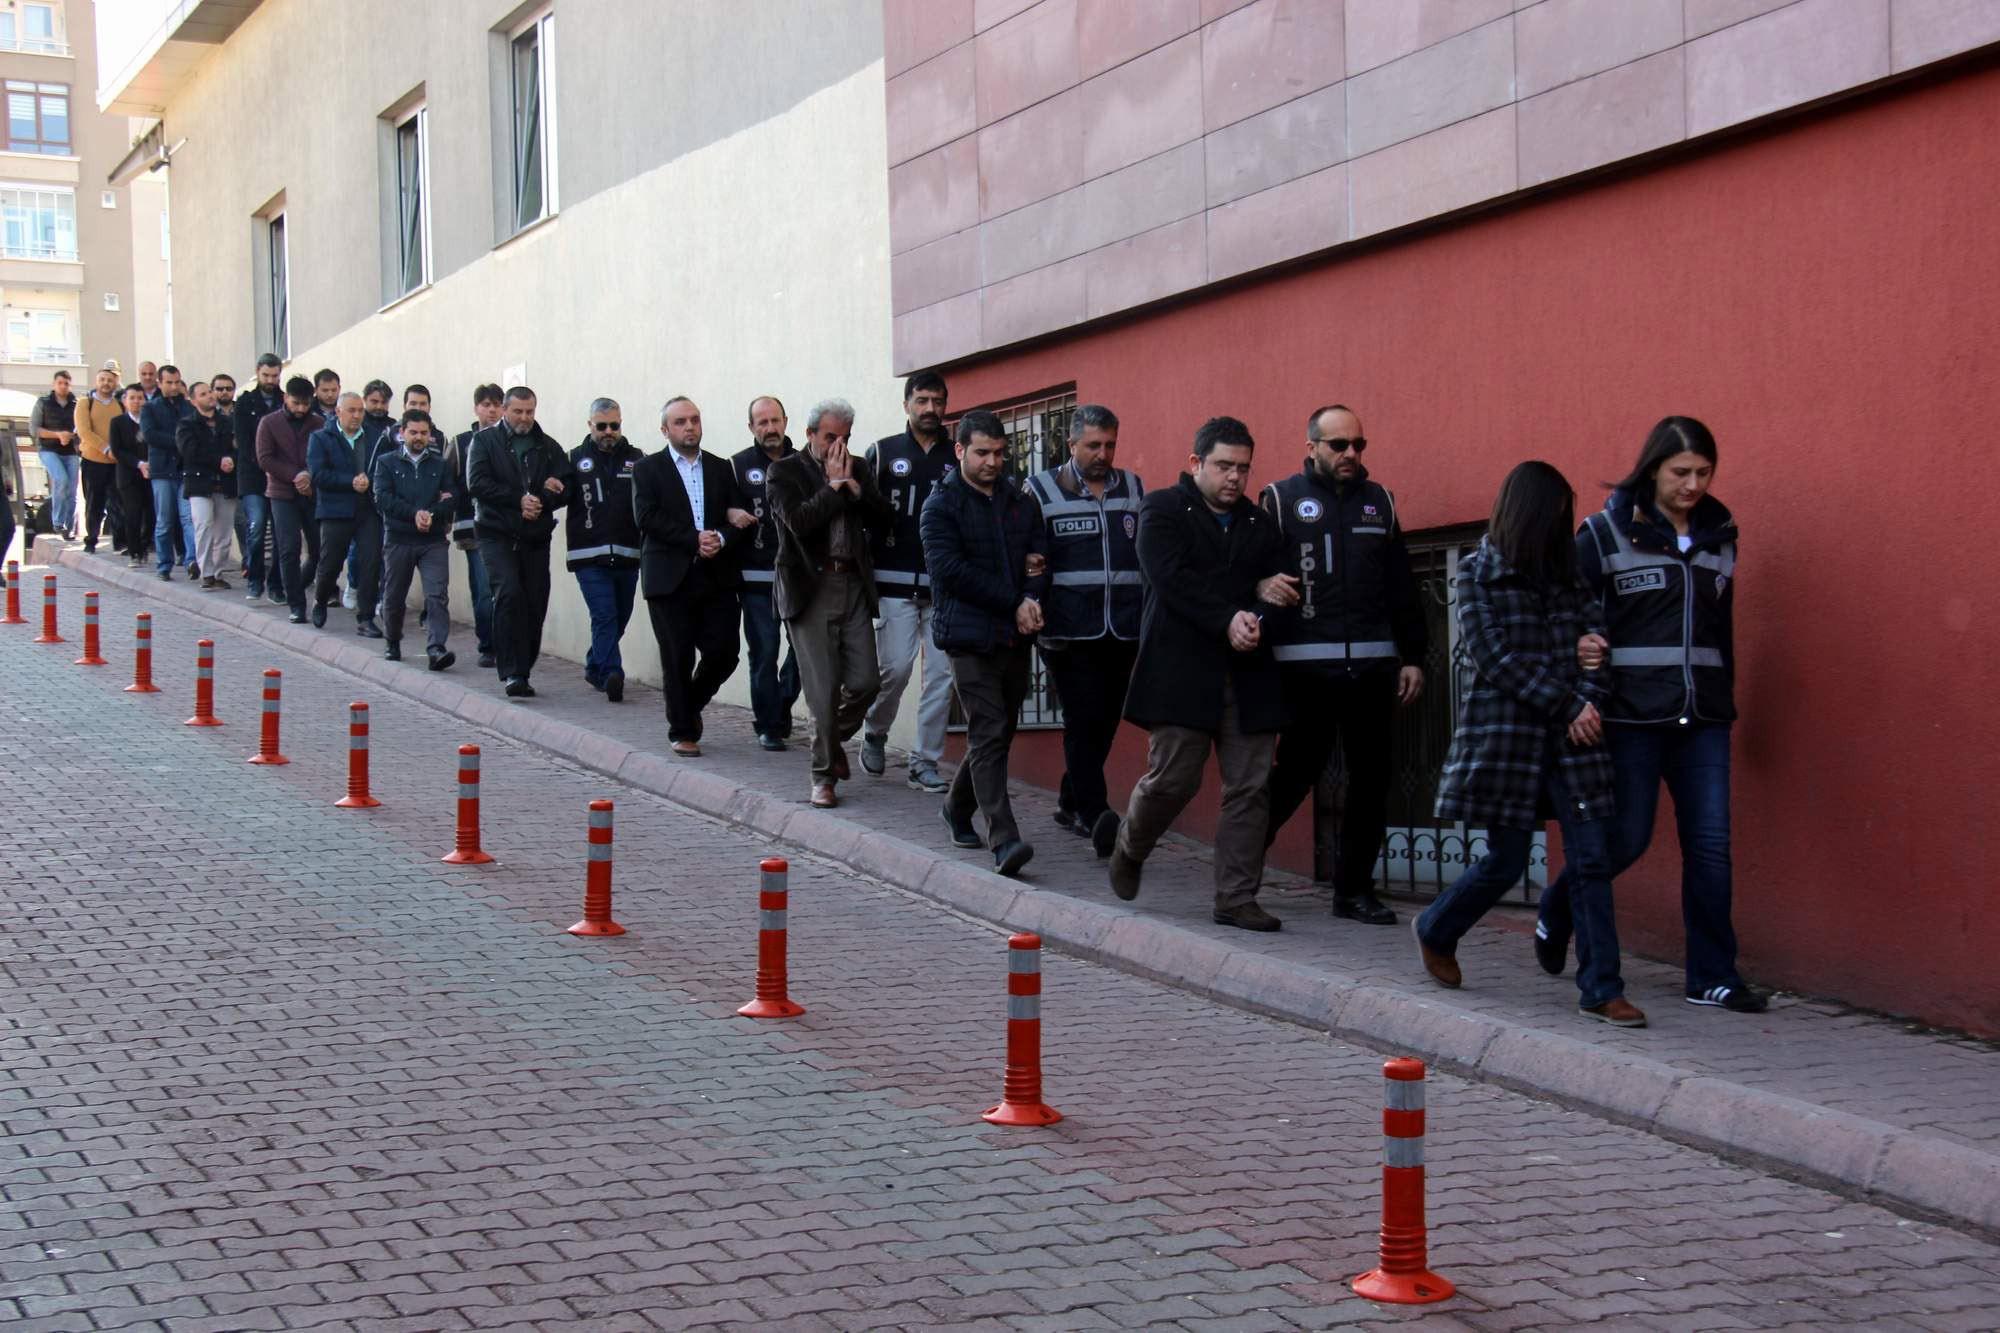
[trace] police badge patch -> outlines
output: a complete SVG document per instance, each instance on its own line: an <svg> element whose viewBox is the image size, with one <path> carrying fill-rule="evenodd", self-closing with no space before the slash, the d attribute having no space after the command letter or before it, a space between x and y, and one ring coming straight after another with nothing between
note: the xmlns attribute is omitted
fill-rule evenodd
<svg viewBox="0 0 2000 1333"><path fill-rule="evenodd" d="M910 474L911 464L908 459L899 458L894 460L891 465L891 472L895 475L901 476Z"/></svg>
<svg viewBox="0 0 2000 1333"><path fill-rule="evenodd" d="M1295 514L1301 521L1308 522L1316 521L1321 515L1323 511L1322 503L1315 499L1308 497L1297 500L1295 506Z"/></svg>
<svg viewBox="0 0 2000 1333"><path fill-rule="evenodd" d="M591 471L594 466L594 459L587 457L578 460L577 465L578 470L586 472Z"/></svg>
<svg viewBox="0 0 2000 1333"><path fill-rule="evenodd" d="M765 472L761 469L752 468L746 475L749 482L753 484L762 484L765 478Z"/></svg>
<svg viewBox="0 0 2000 1333"><path fill-rule="evenodd" d="M1128 513L1123 516L1123 528L1127 539L1134 539L1136 535L1137 520L1135 515Z"/></svg>

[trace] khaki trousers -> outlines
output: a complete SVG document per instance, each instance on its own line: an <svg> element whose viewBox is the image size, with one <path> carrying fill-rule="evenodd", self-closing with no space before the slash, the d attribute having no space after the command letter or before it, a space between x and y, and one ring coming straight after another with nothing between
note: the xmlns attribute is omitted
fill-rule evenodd
<svg viewBox="0 0 2000 1333"><path fill-rule="evenodd" d="M1240 730L1233 684L1226 684L1220 731L1215 733L1177 726L1157 726L1150 731L1148 773L1135 785L1118 838L1119 847L1128 858L1142 863L1199 790L1209 754L1214 751L1222 781L1221 811L1214 843L1215 906L1224 910L1256 901L1264 863L1264 839L1269 810L1268 790L1277 733L1246 734Z"/></svg>
<svg viewBox="0 0 2000 1333"><path fill-rule="evenodd" d="M853 573L827 572L821 576L813 598L803 613L788 622L798 666L802 696L813 720L812 773L817 780L832 780L835 754L860 728L867 710L880 689L874 632L861 580Z"/></svg>

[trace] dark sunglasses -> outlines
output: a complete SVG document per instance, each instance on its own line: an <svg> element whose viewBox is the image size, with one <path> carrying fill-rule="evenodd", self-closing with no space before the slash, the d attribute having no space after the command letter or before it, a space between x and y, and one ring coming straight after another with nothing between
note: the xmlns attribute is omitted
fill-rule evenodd
<svg viewBox="0 0 2000 1333"><path fill-rule="evenodd" d="M1351 451L1358 455L1365 451L1368 443L1366 437L1356 437L1349 439L1330 437L1317 442L1337 453Z"/></svg>
<svg viewBox="0 0 2000 1333"><path fill-rule="evenodd" d="M590 428L593 433L602 433L620 430L622 422L614 421L612 422L590 422Z"/></svg>

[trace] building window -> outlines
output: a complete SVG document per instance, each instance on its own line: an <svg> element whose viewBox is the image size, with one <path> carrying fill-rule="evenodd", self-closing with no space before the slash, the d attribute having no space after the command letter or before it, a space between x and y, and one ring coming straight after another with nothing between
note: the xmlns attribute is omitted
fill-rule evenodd
<svg viewBox="0 0 2000 1333"><path fill-rule="evenodd" d="M117 194L115 190L103 190L100 195L101 207L105 209L116 209L118 205L117 200Z"/></svg>
<svg viewBox="0 0 2000 1333"><path fill-rule="evenodd" d="M276 355L283 359L290 359L290 345L288 275L288 253L285 215L281 212L270 217L265 224L268 253L268 294L272 323L271 345Z"/></svg>
<svg viewBox="0 0 2000 1333"><path fill-rule="evenodd" d="M0 11L0 48L30 53L68 55L68 45L57 37L55 5L47 3L28 3L21 6L19 18L12 10Z"/></svg>
<svg viewBox="0 0 2000 1333"><path fill-rule="evenodd" d="M69 89L67 85L8 80L5 84L9 132L8 151L60 155L72 153L69 108Z"/></svg>
<svg viewBox="0 0 2000 1333"><path fill-rule="evenodd" d="M513 229L517 231L556 211L555 132L553 110L553 14L544 13L511 37L509 48L509 76L511 99Z"/></svg>
<svg viewBox="0 0 2000 1333"><path fill-rule="evenodd" d="M69 315L63 311L8 309L7 314L6 347L7 361L19 363L52 364L72 364L76 360L69 335Z"/></svg>
<svg viewBox="0 0 2000 1333"><path fill-rule="evenodd" d="M120 294L107 292L103 294L103 309L108 312L118 312L121 308Z"/></svg>
<svg viewBox="0 0 2000 1333"><path fill-rule="evenodd" d="M76 261L78 256L75 199L73 191L17 185L0 186L0 238L6 258Z"/></svg>
<svg viewBox="0 0 2000 1333"><path fill-rule="evenodd" d="M398 294L406 294L428 283L432 279L428 180L428 132L427 109L419 107L394 127L398 209L399 281Z"/></svg>

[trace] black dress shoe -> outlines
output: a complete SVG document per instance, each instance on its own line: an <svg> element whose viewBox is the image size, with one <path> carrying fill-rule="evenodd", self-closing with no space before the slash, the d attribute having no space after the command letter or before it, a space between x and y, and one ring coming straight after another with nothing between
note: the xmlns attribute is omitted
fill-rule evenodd
<svg viewBox="0 0 2000 1333"><path fill-rule="evenodd" d="M1125 901L1134 900L1140 891L1143 863L1132 859L1114 845L1109 861L1108 876L1111 888L1117 897Z"/></svg>
<svg viewBox="0 0 2000 1333"><path fill-rule="evenodd" d="M386 645L384 654L385 659L391 661L402 661L402 654L399 641L389 640Z"/></svg>
<svg viewBox="0 0 2000 1333"><path fill-rule="evenodd" d="M504 687L505 694L509 697L527 697L532 695L532 689L525 678L519 677L513 677L506 681Z"/></svg>
<svg viewBox="0 0 2000 1333"><path fill-rule="evenodd" d="M168 572L160 572L156 575L160 581L172 582L172 575L170 571Z"/></svg>
<svg viewBox="0 0 2000 1333"><path fill-rule="evenodd" d="M764 750L774 752L787 750L788 746L785 740L771 733L760 733L758 737L759 746Z"/></svg>
<svg viewBox="0 0 2000 1333"><path fill-rule="evenodd" d="M438 648L427 648L427 654L430 670L435 672L449 669L455 662L455 654L448 649Z"/></svg>
<svg viewBox="0 0 2000 1333"><path fill-rule="evenodd" d="M604 691L609 702L616 703L623 701L625 678L622 672L614 672L606 678L604 685Z"/></svg>
<svg viewBox="0 0 2000 1333"><path fill-rule="evenodd" d="M477 664L481 669L494 669L497 663L495 655L489 652L478 655Z"/></svg>
<svg viewBox="0 0 2000 1333"><path fill-rule="evenodd" d="M289 616L289 622L293 624L304 624L308 623L308 618L304 613L298 612L292 612Z"/></svg>
<svg viewBox="0 0 2000 1333"><path fill-rule="evenodd" d="M1363 890L1355 894L1335 895L1332 911L1335 916L1356 920L1367 924L1384 925L1393 925L1397 923L1397 918L1393 910L1379 900L1371 891Z"/></svg>
<svg viewBox="0 0 2000 1333"><path fill-rule="evenodd" d="M955 846L967 849L976 849L982 846L982 841L971 822L970 818L955 819L948 804L941 806L940 813L949 831L951 840Z"/></svg>
<svg viewBox="0 0 2000 1333"><path fill-rule="evenodd" d="M364 618L357 621L356 632L358 636L372 638L384 638L384 631L370 618Z"/></svg>
<svg viewBox="0 0 2000 1333"><path fill-rule="evenodd" d="M315 603L311 612L311 622L315 628L323 628L325 624L327 615L327 609L325 605L320 603Z"/></svg>
<svg viewBox="0 0 2000 1333"><path fill-rule="evenodd" d="M1054 813L1053 818L1055 824L1060 828L1066 831L1075 831L1076 817L1075 812L1059 807Z"/></svg>
<svg viewBox="0 0 2000 1333"><path fill-rule="evenodd" d="M1258 932L1274 932L1281 929L1283 922L1269 914L1258 904L1251 902L1231 908L1216 908L1212 913L1212 918L1216 923Z"/></svg>
<svg viewBox="0 0 2000 1333"><path fill-rule="evenodd" d="M1089 831L1093 849L1099 858L1108 857L1115 846L1121 820L1116 812L1107 809L1099 814Z"/></svg>
<svg viewBox="0 0 2000 1333"><path fill-rule="evenodd" d="M1033 856L1033 847L1024 840L1017 838L994 849L996 872L1005 877L1015 877Z"/></svg>
<svg viewBox="0 0 2000 1333"><path fill-rule="evenodd" d="M1550 975L1561 975L1565 968L1569 943L1567 934L1556 935L1549 932L1545 923L1538 919L1533 937L1533 947L1538 964L1544 972Z"/></svg>

